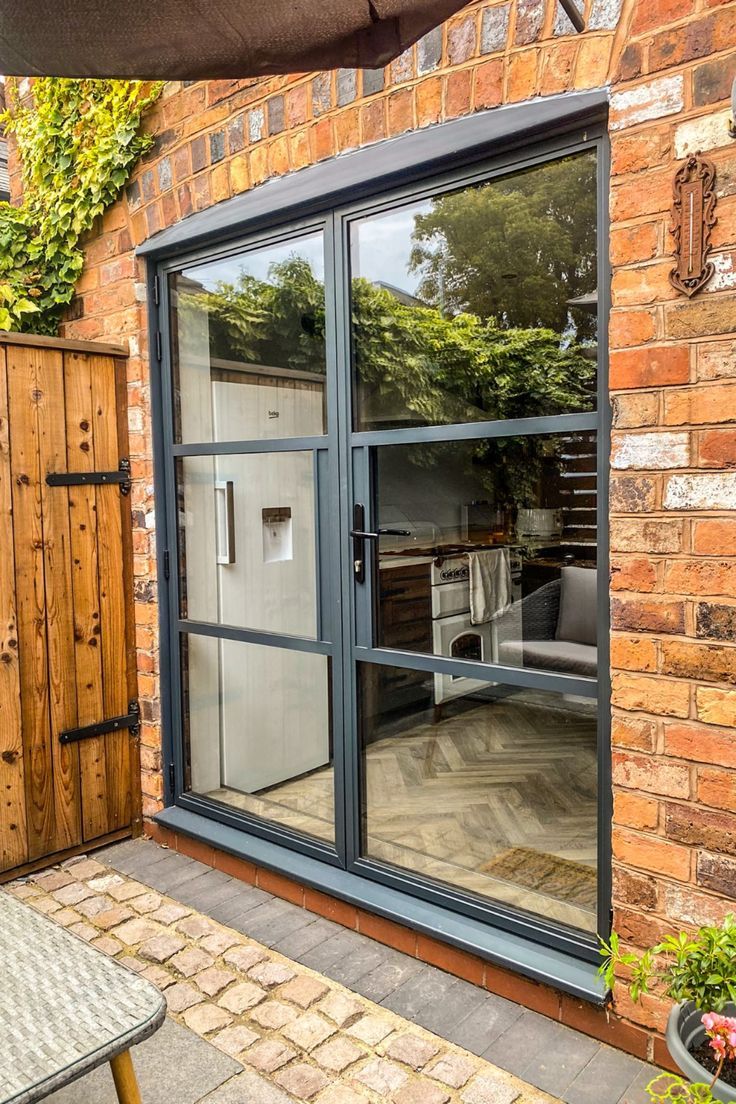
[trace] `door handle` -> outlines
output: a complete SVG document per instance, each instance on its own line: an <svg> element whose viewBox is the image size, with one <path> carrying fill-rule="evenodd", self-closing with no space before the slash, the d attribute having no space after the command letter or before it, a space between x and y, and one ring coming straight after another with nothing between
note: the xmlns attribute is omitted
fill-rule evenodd
<svg viewBox="0 0 736 1104"><path fill-rule="evenodd" d="M379 528L374 532L365 530L365 506L361 503L355 503L353 513L353 527L350 532L353 543L353 566L355 581L362 584L365 580L365 540L378 540L381 535L410 536L411 530L388 528Z"/></svg>
<svg viewBox="0 0 736 1104"><path fill-rule="evenodd" d="M232 480L217 480L215 484L216 508L216 563L223 565L231 565L235 563L234 489Z"/></svg>

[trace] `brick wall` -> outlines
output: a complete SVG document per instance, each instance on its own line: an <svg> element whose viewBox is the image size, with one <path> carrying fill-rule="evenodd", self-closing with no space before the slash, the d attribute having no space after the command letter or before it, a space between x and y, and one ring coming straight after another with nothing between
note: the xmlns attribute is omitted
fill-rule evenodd
<svg viewBox="0 0 736 1104"><path fill-rule="evenodd" d="M533 96L610 85L612 298L610 379L612 408L611 539L615 925L628 943L643 946L671 928L719 918L735 904L736 888L736 428L736 344L736 143L728 134L728 98L736 67L736 0L584 0L589 31L578 37L550 0L494 0L472 4L381 72L344 71L272 79L171 84L149 118L157 143L87 246L87 263L64 334L129 343L130 440L132 449L136 611L142 727L144 813L157 810L162 796L151 431L144 275L132 248L165 226L275 176L401 132ZM718 222L713 235L716 275L705 291L689 302L668 285L671 244L668 228L674 169L687 153L699 149L714 159L718 173ZM635 1008L622 990L616 1000L620 1029L609 1037L640 1053L644 1029L652 1032L647 1048L659 1059L667 1006L654 996ZM592 1032L595 1017L563 998L567 1021Z"/></svg>

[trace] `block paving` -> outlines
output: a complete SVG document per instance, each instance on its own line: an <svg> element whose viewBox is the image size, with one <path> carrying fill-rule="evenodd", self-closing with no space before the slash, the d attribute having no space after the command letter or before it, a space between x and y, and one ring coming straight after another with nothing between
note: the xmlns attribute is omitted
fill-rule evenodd
<svg viewBox="0 0 736 1104"><path fill-rule="evenodd" d="M268 1082L249 1080L249 1101L285 1104L295 1099L323 1104L365 1104L386 1100L396 1104L551 1104L554 1098L482 1059L278 953L93 858L82 857L9 884L9 892L144 977L165 992L170 1016ZM253 1085L262 1087L261 1095L252 1095Z"/></svg>

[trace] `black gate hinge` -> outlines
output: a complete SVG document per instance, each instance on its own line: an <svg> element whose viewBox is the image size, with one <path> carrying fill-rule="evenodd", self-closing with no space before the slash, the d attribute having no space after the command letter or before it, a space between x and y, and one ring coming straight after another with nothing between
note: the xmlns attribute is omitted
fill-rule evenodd
<svg viewBox="0 0 736 1104"><path fill-rule="evenodd" d="M167 581L170 577L170 554L168 549L164 549L163 554L163 571L164 577Z"/></svg>
<svg viewBox="0 0 736 1104"><path fill-rule="evenodd" d="M50 486L73 486L118 484L122 495L129 495L131 488L131 473L130 460L126 456L120 460L118 470L114 471L55 472L46 474L46 483Z"/></svg>
<svg viewBox="0 0 736 1104"><path fill-rule="evenodd" d="M154 302L157 307L160 303L160 277L157 275L155 275L153 281L153 288Z"/></svg>
<svg viewBox="0 0 736 1104"><path fill-rule="evenodd" d="M97 723L63 731L59 735L59 741L62 745L119 731L128 730L132 736L137 737L139 733L140 723L140 709L137 701L131 701L128 706L128 711L126 715L110 718Z"/></svg>
<svg viewBox="0 0 736 1104"><path fill-rule="evenodd" d="M168 773L169 775L169 788L171 796L175 796L175 765L173 761L169 763Z"/></svg>
<svg viewBox="0 0 736 1104"><path fill-rule="evenodd" d="M161 335L160 331L156 331L156 358L159 363L162 359L162 342Z"/></svg>

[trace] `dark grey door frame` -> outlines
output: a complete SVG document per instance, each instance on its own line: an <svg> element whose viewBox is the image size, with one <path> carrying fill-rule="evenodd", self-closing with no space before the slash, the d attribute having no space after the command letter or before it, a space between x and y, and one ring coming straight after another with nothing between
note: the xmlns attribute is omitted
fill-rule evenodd
<svg viewBox="0 0 736 1104"><path fill-rule="evenodd" d="M594 93L574 130L536 141L531 152L522 153L519 148L494 151L486 142L481 160L477 124L467 151L459 140L453 160L470 164L449 170L430 157L402 169L403 181L384 173L393 186L388 191L376 183L370 198L361 177L361 197L353 203L348 185L340 208L322 198L322 213L313 213L320 199L301 197L305 217L284 223L270 205L254 220L214 224L211 208L209 233L203 235L194 225L187 240L185 222L155 238L140 251L149 256L149 301L158 305L150 314L150 349L161 349L159 370L151 371L154 414L154 452L161 631L161 671L167 802L316 859L409 892L440 909L449 909L593 962L598 957L594 938L538 918L530 918L496 904L473 901L457 892L390 871L359 857L359 801L355 663L361 659L431 670L457 670L489 680L495 674L511 684L548 686L550 677L512 669L368 648L356 640L356 611L348 530L354 478L353 455L366 457L370 446L413 440L466 440L498 433L597 428L600 482L598 491L600 676L599 681L599 931L608 932L610 901L610 763L608 645L608 509L607 476L610 428L605 341L599 343L599 413L551 419L523 419L515 423L478 424L366 433L338 432L338 425L351 426L350 360L347 289L347 231L352 218L441 188L491 177L582 148L598 148L599 328L607 334L610 276L607 252L609 163L607 138L600 117L606 94ZM329 476L332 531L340 557L332 576L342 585L331 595L337 617L327 643L263 640L263 634L213 625L195 625L178 620L175 465L177 455L243 451L241 443L180 445L174 444L167 278L170 272L301 232L317 225L325 227L327 313L337 320L329 343L337 352L327 370L332 381L327 437L277 441L275 448L326 451L334 458ZM184 792L178 639L183 629L231 639L253 640L331 655L334 684L339 684L335 701L336 844L334 848L241 815ZM569 678L569 692L591 693L589 681ZM270 441L248 446L251 451L270 451L275 443ZM251 233L234 241L233 231L246 226ZM285 204L291 216L299 209ZM456 124L444 124L439 130L446 131ZM397 147L403 139L384 144Z"/></svg>

